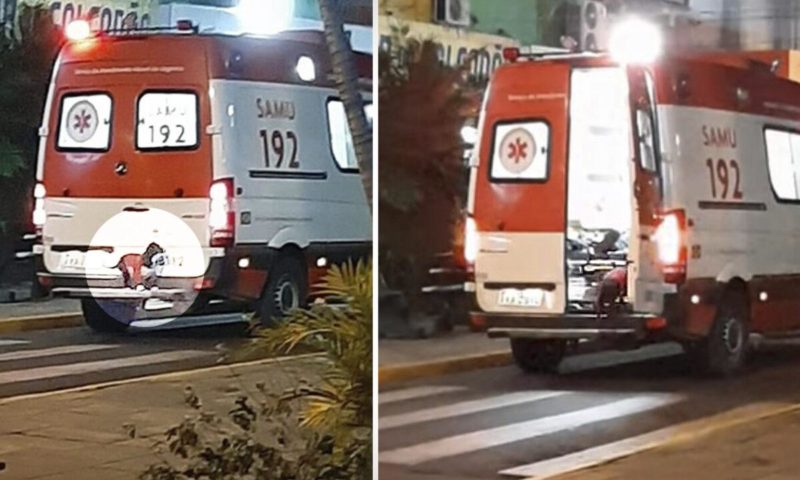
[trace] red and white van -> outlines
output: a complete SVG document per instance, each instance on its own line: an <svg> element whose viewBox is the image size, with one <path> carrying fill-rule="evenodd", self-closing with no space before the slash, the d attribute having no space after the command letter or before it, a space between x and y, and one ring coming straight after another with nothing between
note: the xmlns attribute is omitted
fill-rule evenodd
<svg viewBox="0 0 800 480"><path fill-rule="evenodd" d="M681 341L696 361L712 373L728 374L742 366L751 332L773 337L800 331L800 165L800 90L797 52L778 51L731 54L700 54L666 57L651 65L621 66L605 56L570 55L530 58L508 51L511 62L494 73L481 114L481 140L472 168L466 254L474 261L476 298L491 337L509 337L515 359L524 370L538 371L556 368L566 351L584 340L609 340L624 348L668 339Z"/></svg>
<svg viewBox="0 0 800 480"><path fill-rule="evenodd" d="M331 78L331 64L321 32L289 32L270 37L200 35L184 21L173 31L129 31L118 34L102 34L66 44L57 59L41 128L34 219L42 234L39 248L39 281L57 295L81 299L87 323L96 330L120 330L130 326L162 325L183 314L202 311L210 302L256 303L265 322L305 302L310 287L329 265L368 255L371 250L371 216L361 182L344 110ZM359 54L357 61L366 95L371 85L371 56Z"/></svg>

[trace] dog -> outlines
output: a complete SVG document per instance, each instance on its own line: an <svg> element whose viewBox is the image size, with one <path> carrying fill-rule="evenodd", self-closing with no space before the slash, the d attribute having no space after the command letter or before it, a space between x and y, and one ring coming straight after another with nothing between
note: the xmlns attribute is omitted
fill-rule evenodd
<svg viewBox="0 0 800 480"><path fill-rule="evenodd" d="M606 273L603 277L598 286L597 295L595 302L595 308L597 312L598 318L606 314L610 313L613 308L621 302L627 294L627 267L617 267Z"/></svg>
<svg viewBox="0 0 800 480"><path fill-rule="evenodd" d="M127 288L135 289L141 286L148 289L155 285L156 278L155 271L155 267L160 265L163 260L164 249L156 243L150 243L143 254L129 254L122 257L116 266L122 273L124 284ZM149 271L147 277L143 277L142 267L146 267Z"/></svg>

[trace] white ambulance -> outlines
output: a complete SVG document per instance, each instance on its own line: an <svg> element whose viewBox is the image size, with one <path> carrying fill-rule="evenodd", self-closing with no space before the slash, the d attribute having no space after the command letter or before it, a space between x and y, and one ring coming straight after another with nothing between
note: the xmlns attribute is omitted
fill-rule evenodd
<svg viewBox="0 0 800 480"><path fill-rule="evenodd" d="M747 354L749 333L778 337L800 331L800 125L800 63L797 52L780 51L668 56L652 64L623 67L605 56L569 55L530 58L510 50L511 63L500 68L490 82L481 117L482 134L472 170L466 240L467 257L474 261L478 323L485 323L491 337L509 337L516 362L528 371L553 370L568 352L584 340L604 340L621 349L667 340L681 341L696 363L714 374L729 374L740 368Z"/></svg>
<svg viewBox="0 0 800 480"><path fill-rule="evenodd" d="M330 265L368 256L371 250L371 216L362 185L344 110L331 78L331 64L321 32L289 32L269 37L198 35L192 25L183 21L175 31L128 31L117 35L99 34L68 42L57 59L41 128L34 217L42 242L37 248L39 281L55 295L81 299L87 324L97 331L113 331L164 324L222 301L256 306L264 323L306 302L309 289ZM371 83L371 56L358 54L358 66L367 102Z"/></svg>

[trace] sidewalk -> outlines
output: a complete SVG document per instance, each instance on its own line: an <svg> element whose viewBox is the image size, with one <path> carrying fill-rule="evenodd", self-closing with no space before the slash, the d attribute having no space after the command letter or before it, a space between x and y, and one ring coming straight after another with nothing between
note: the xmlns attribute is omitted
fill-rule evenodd
<svg viewBox="0 0 800 480"><path fill-rule="evenodd" d="M604 465L558 477L558 480L610 480L614 479L683 480L717 479L732 480L793 480L798 478L800 469L800 457L797 453L797 447L800 443L800 410L719 431L708 436L700 437L687 442L663 446Z"/></svg>
<svg viewBox="0 0 800 480"><path fill-rule="evenodd" d="M0 461L5 462L6 468L0 475L3 480L103 479L108 480L136 479L141 472L158 460L150 447L155 441L164 439L163 435L167 428L177 425L191 412L184 402L184 388L190 384L201 400L206 410L225 416L238 396L254 391L258 382L264 382L270 391L281 392L315 371L315 359L306 357L267 361L235 366L222 366L195 372L168 374L152 378L63 393L53 393L0 401ZM131 438L124 427L128 423L136 426L136 438Z"/></svg>
<svg viewBox="0 0 800 480"><path fill-rule="evenodd" d="M8 303L0 303L0 335L12 334L29 331L80 326L84 324L79 301L70 299L43 299L35 301Z"/></svg>
<svg viewBox="0 0 800 480"><path fill-rule="evenodd" d="M56 299L45 299L13 303L0 303L0 322L12 318L28 317L46 315L55 315L81 313L80 300L60 298Z"/></svg>
<svg viewBox="0 0 800 480"><path fill-rule="evenodd" d="M419 378L503 365L511 364L510 347L507 339L489 339L484 332L474 333L463 327L437 337L422 339L396 340L384 339L379 340L379 383L383 386L389 383L395 383Z"/></svg>

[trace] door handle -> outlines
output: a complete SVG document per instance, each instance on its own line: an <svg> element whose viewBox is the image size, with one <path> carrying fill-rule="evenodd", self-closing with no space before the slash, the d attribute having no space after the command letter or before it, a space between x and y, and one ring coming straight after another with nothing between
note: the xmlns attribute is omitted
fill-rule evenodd
<svg viewBox="0 0 800 480"><path fill-rule="evenodd" d="M148 212L150 210L148 207L130 206L126 207L122 210L125 212L140 213Z"/></svg>

